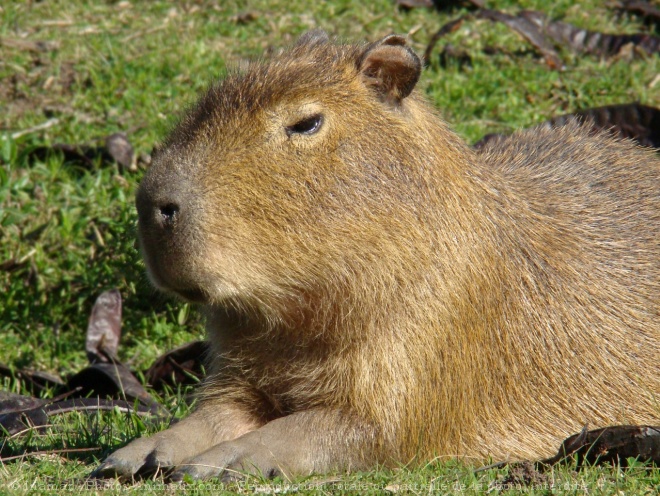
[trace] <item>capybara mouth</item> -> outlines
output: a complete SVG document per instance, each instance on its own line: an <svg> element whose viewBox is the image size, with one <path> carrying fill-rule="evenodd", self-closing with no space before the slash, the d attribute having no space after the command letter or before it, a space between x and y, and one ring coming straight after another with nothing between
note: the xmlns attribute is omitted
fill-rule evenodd
<svg viewBox="0 0 660 496"><path fill-rule="evenodd" d="M191 303L206 303L208 300L206 293L202 290L198 288L170 288L170 292L171 291L180 297L187 301Z"/></svg>

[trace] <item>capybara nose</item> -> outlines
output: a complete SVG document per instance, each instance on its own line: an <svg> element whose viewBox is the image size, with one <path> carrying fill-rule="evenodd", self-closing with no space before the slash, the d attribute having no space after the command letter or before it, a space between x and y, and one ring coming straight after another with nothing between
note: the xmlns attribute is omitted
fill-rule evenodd
<svg viewBox="0 0 660 496"><path fill-rule="evenodd" d="M169 237L184 230L190 208L190 201L191 197L187 178L178 173L168 172L167 163L156 162L144 176L136 195L136 204L139 221L139 228L144 236L150 232L157 236L164 235Z"/></svg>
<svg viewBox="0 0 660 496"><path fill-rule="evenodd" d="M140 227L154 233L171 234L180 227L183 214L180 202L168 197L155 199L149 197L148 194L138 195L137 201L137 205Z"/></svg>
<svg viewBox="0 0 660 496"><path fill-rule="evenodd" d="M155 182L149 177L139 189L136 198L136 204L138 212L139 222L139 226L143 234L150 232L157 234L167 235L172 234L177 230L182 228L182 220L184 213L181 188L171 188Z"/></svg>
<svg viewBox="0 0 660 496"><path fill-rule="evenodd" d="M176 202L169 201L156 208L154 213L155 215L155 224L167 230L173 229L177 222L180 216L180 207Z"/></svg>

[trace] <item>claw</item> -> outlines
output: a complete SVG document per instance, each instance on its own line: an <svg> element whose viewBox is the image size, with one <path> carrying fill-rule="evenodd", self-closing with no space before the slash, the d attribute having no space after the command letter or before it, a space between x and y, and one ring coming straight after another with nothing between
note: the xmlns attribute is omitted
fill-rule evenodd
<svg viewBox="0 0 660 496"><path fill-rule="evenodd" d="M131 478L133 474L127 475L120 467L115 464L110 460L106 460L90 474L90 478L96 479L100 479L117 478L122 481L127 480Z"/></svg>
<svg viewBox="0 0 660 496"><path fill-rule="evenodd" d="M171 473L168 479L171 482L177 483L181 483L184 482L184 478L186 474L184 471L180 470L175 470L175 471Z"/></svg>
<svg viewBox="0 0 660 496"><path fill-rule="evenodd" d="M240 482L246 480L246 475L241 472L234 470L229 469L225 469L222 474L221 479L220 477L221 482L226 483Z"/></svg>
<svg viewBox="0 0 660 496"><path fill-rule="evenodd" d="M101 479L109 477L113 475L109 473L108 469L111 468L107 462L104 462L94 470L92 472L90 475L90 478L97 479Z"/></svg>

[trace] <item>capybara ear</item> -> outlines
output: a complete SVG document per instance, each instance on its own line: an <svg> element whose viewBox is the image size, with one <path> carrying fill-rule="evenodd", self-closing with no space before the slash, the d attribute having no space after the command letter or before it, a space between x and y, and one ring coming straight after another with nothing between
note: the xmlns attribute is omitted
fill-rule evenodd
<svg viewBox="0 0 660 496"><path fill-rule="evenodd" d="M394 106L398 104L411 93L420 76L422 65L420 59L412 49L407 45L404 37L397 35L390 35L368 46L363 53L358 62L358 68L366 85L374 88L382 100Z"/></svg>
<svg viewBox="0 0 660 496"><path fill-rule="evenodd" d="M309 45L311 46L322 43L328 43L330 39L327 33L323 29L317 28L307 32L300 36L300 37L295 44L295 46L300 46Z"/></svg>

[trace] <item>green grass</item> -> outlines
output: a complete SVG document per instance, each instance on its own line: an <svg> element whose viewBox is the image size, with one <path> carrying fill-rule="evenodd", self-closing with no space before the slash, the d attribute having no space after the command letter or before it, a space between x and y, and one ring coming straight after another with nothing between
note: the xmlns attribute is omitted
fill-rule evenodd
<svg viewBox="0 0 660 496"><path fill-rule="evenodd" d="M459 8L439 13L425 8L404 12L388 0L365 2L338 0L325 2L283 1L111 2L95 1L3 2L0 12L0 39L14 41L0 45L0 264L11 270L0 270L0 361L17 369L26 367L66 376L85 366L84 337L89 312L97 294L116 286L124 298L123 337L119 356L137 370L145 370L161 352L203 335L203 322L196 310L163 297L150 288L135 243L134 193L142 172L128 172L111 163L98 162L86 168L67 163L57 152L36 160L31 150L56 143L98 144L111 132L126 131L137 152L148 153L195 95L230 67L292 42L301 33L317 25L346 40L374 39L393 32L409 33L413 47L422 54L431 35L446 22L466 12ZM554 115L592 106L638 101L653 106L660 105L659 56L602 59L560 52L568 68L562 72L550 71L524 40L504 26L471 19L439 43L419 86L438 106L455 129L471 143L490 132L503 132L537 123ZM115 412L90 416L75 414L59 419L51 429L17 436L2 443L2 456L30 455L0 464L0 491L49 493L49 485L80 484L102 456L136 436L161 428ZM318 492L381 493L384 487L393 492L428 493L431 486L442 492L480 493L490 488L507 495L506 488L496 486L505 478L506 470L473 473L471 465L453 461L440 461L418 470L391 470L301 481ZM659 470L595 467L577 473L571 465L551 471L546 486L528 486L529 494L622 493L653 494L660 489ZM513 13L520 8L537 9L587 28L630 33L648 29L635 17L618 16L598 0L581 2L507 1L488 1L489 6ZM446 42L470 53L471 65L452 62L441 68L437 55ZM187 411L181 390L164 395L161 400L179 417ZM16 41L52 41L56 49L30 52ZM158 493L162 480L138 483L143 492ZM2 388L20 393L23 384L7 379ZM51 119L58 119L46 129L23 133ZM239 15L254 12L255 20L240 23ZM211 493L209 487L196 484L192 489ZM495 56L484 53L484 47L497 48ZM239 485L232 490L247 493L251 488Z"/></svg>

